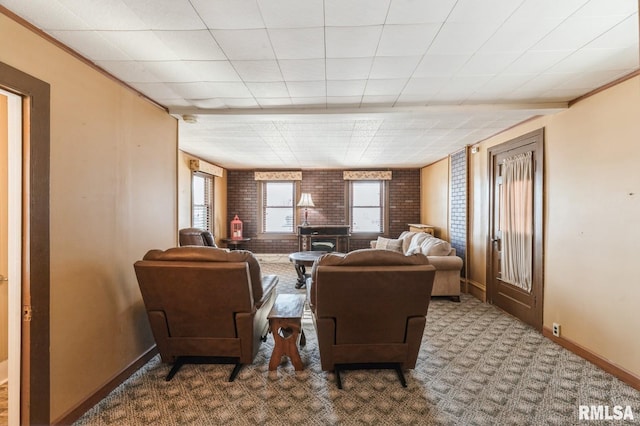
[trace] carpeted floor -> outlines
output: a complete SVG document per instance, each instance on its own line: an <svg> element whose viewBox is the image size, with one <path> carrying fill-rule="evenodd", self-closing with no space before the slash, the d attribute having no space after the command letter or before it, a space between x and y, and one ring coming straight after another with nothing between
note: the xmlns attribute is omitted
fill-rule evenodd
<svg viewBox="0 0 640 426"><path fill-rule="evenodd" d="M429 308L426 328L416 369L406 372L408 387L402 388L393 371L377 370L349 371L343 374L343 390L337 390L334 374L321 371L315 333L309 316L302 319L308 345L300 351L306 370L296 373L286 358L276 372L269 372L268 364L273 345L272 336L263 344L253 364L242 369L234 383L225 382L233 366L227 365L185 365L171 382L164 382L169 366L162 364L157 356L77 421L77 425L323 425L546 425L609 424L613 422L579 421L579 405L630 406L634 416L634 421L614 421L613 424L640 424L640 392L632 388L547 339L534 330L495 308L463 294L461 304L445 300L433 300ZM263 273L277 273L280 277L279 292L290 293L305 292L294 288L295 276L291 264L263 264Z"/></svg>

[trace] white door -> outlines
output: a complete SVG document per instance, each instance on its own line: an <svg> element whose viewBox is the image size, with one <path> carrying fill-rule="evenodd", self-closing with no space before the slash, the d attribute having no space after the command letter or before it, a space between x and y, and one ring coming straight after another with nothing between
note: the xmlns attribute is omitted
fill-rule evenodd
<svg viewBox="0 0 640 426"><path fill-rule="evenodd" d="M0 276L2 288L7 287L7 308L6 317L8 324L7 330L9 399L8 403L9 425L19 425L20 420L21 320L21 252L22 228L22 97L0 90L0 101L3 105L0 130L4 133L0 136L0 167L3 171L0 181L0 227Z"/></svg>

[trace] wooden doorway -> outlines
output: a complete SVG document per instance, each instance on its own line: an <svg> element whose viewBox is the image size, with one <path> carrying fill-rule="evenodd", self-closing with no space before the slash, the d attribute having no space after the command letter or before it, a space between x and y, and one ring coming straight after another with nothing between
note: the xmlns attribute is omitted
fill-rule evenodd
<svg viewBox="0 0 640 426"><path fill-rule="evenodd" d="M490 189L489 203L490 211L487 268L487 301L541 331L543 322L543 235L544 163L544 130L540 129L494 147L488 149ZM504 187L503 182L506 162L518 158L525 158L530 161L528 172L530 180L525 190L516 189L517 195L513 203L517 209L508 209L509 199L514 199L512 186ZM516 268L524 269L524 272L514 274L519 278L513 279L512 266L504 263L505 256L512 260L512 252L520 259ZM505 228L514 220L525 224L526 231L512 231ZM505 248L505 237L510 238ZM525 204L531 208L520 208ZM509 250L517 245L517 250Z"/></svg>
<svg viewBox="0 0 640 426"><path fill-rule="evenodd" d="M22 193L22 297L23 310L21 332L20 417L19 424L50 424L50 325L49 321L50 279L50 224L49 220L50 146L50 85L16 69L0 61L0 87L23 98L23 102Z"/></svg>

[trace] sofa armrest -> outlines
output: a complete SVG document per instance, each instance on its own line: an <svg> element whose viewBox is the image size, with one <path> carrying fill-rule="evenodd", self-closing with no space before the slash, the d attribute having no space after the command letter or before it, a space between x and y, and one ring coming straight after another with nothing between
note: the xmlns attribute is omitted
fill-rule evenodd
<svg viewBox="0 0 640 426"><path fill-rule="evenodd" d="M261 277L262 281L261 283L263 291L262 299L253 301L258 309L271 295L271 291L275 291L276 286L279 281L279 277L276 275L265 275Z"/></svg>
<svg viewBox="0 0 640 426"><path fill-rule="evenodd" d="M463 265L463 261L460 257L456 256L427 256L430 264L434 266L438 270L456 270L460 271Z"/></svg>

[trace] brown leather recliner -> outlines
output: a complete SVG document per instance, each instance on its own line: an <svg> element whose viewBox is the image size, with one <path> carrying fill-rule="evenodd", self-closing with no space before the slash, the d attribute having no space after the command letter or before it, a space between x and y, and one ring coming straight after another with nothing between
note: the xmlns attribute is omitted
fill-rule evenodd
<svg viewBox="0 0 640 426"><path fill-rule="evenodd" d="M197 228L184 228L179 230L179 246L204 246L217 247L214 236L210 231Z"/></svg>
<svg viewBox="0 0 640 426"><path fill-rule="evenodd" d="M308 296L318 339L322 371L335 371L338 387L342 387L340 375L341 370L361 368L395 368L402 385L406 387L403 370L415 368L426 321L426 316L431 296L435 269L422 254L407 256L401 253L384 250L363 249L347 253L331 253L321 256L314 264L311 276L307 281Z"/></svg>
<svg viewBox="0 0 640 426"><path fill-rule="evenodd" d="M260 265L252 252L242 250L234 251L209 247L177 247L164 251L151 249L134 267L154 337L163 362L175 363L166 380L171 379L182 365L189 362L202 362L203 357L218 362L235 362L236 366L228 380L232 382L243 364L252 363L261 343L268 333L268 314L274 304L278 279L276 275L261 276Z"/></svg>

